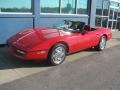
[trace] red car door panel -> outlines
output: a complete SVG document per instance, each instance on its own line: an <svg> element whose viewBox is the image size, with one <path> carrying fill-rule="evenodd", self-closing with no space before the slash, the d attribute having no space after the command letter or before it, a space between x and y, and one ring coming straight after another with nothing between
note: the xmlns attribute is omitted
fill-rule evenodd
<svg viewBox="0 0 120 90"><path fill-rule="evenodd" d="M77 33L76 35L77 43L76 48L77 46L76 51L77 51L91 47L96 45L99 41L99 37L96 33L95 31L91 31L87 32L85 34Z"/></svg>
<svg viewBox="0 0 120 90"><path fill-rule="evenodd" d="M70 53L78 51L78 39L77 41L78 38L79 37L74 34L69 35L71 36L67 36L67 38L63 40L66 40L65 43L66 41L69 46L69 51Z"/></svg>
<svg viewBox="0 0 120 90"><path fill-rule="evenodd" d="M96 46L99 42L99 34L96 33L96 31L90 31L88 32L87 32L85 37L88 38L89 38L88 41L87 45L88 43L88 47Z"/></svg>
<svg viewBox="0 0 120 90"><path fill-rule="evenodd" d="M86 37L86 34L85 36L80 33L74 33L73 32L72 37L69 38L69 40L71 43L71 48L73 52L79 51L89 46L87 45L89 44L87 44L89 40L90 39Z"/></svg>

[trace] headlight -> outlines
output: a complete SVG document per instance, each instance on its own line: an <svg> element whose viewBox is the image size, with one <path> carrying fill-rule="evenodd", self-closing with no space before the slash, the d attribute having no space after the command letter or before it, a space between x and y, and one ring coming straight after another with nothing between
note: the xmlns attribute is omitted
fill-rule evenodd
<svg viewBox="0 0 120 90"><path fill-rule="evenodd" d="M16 50L16 52L21 54L24 55L26 53L24 51L20 50Z"/></svg>

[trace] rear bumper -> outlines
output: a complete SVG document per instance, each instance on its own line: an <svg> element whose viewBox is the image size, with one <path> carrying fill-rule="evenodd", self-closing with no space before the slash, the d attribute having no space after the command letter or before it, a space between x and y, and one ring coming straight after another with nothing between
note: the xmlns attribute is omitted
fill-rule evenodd
<svg viewBox="0 0 120 90"><path fill-rule="evenodd" d="M37 51L27 52L24 53L26 54L22 54L16 51L19 49L11 47L9 45L8 49L10 53L14 56L23 60L29 60L27 61L32 60L46 60L48 55L48 50L43 50L46 52L44 53L37 53Z"/></svg>

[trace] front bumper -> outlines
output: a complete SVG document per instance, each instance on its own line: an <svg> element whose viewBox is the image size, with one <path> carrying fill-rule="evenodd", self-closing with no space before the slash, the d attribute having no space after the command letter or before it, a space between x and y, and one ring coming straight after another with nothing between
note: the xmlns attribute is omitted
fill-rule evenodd
<svg viewBox="0 0 120 90"><path fill-rule="evenodd" d="M26 52L19 49L15 47L9 46L8 45L9 52L14 56L21 59L26 60L46 60L48 55L48 50L44 50L44 53L37 53L41 51L36 51ZM42 49L42 51L43 51L43 50Z"/></svg>

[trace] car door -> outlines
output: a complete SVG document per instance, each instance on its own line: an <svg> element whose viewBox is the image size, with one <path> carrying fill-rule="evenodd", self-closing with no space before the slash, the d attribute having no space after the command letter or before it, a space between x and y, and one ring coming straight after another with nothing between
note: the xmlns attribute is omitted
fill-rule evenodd
<svg viewBox="0 0 120 90"><path fill-rule="evenodd" d="M70 49L71 52L75 52L79 51L88 47L89 46L85 43L88 43L89 39L88 40L87 35L83 35L80 33L73 33L70 35L71 36L67 38L67 42L68 40L71 45L70 46L71 51Z"/></svg>
<svg viewBox="0 0 120 90"><path fill-rule="evenodd" d="M88 41L89 45L88 47L90 47L98 45L100 38L100 36L97 31L89 31L88 34L88 36L90 40Z"/></svg>
<svg viewBox="0 0 120 90"><path fill-rule="evenodd" d="M76 47L77 51L85 49L96 45L99 41L99 37L95 31L88 31L84 33L76 33L76 37L77 43Z"/></svg>

